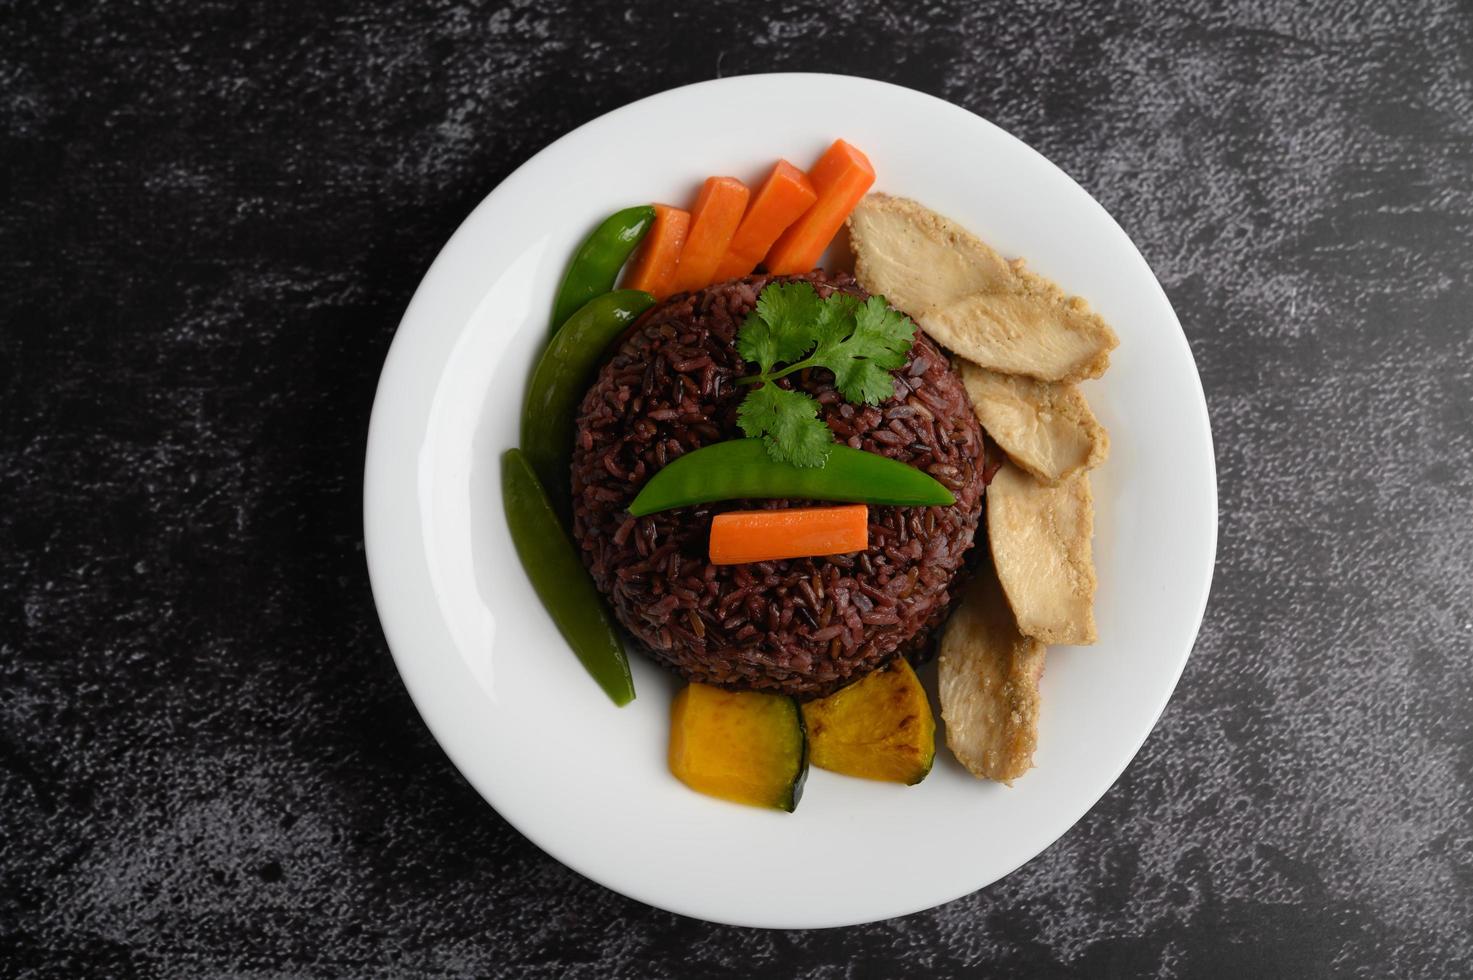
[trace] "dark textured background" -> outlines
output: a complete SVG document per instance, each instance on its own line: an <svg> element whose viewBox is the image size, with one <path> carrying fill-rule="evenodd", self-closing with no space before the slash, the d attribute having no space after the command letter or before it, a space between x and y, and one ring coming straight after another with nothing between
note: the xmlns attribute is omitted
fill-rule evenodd
<svg viewBox="0 0 1473 980"><path fill-rule="evenodd" d="M767 972L825 978L986 972L1043 976L1466 975L1473 971L1473 338L1473 7L1444 3L1193 3L905 4L719 4L699 15L679 4L471 3L33 3L0 1L0 270L0 976L360 977L484 975L666 977ZM360 467L374 383L399 315L437 249L472 206L515 166L555 137L613 107L682 82L767 70L833 70L890 79L945 97L992 119L1053 158L1102 201L1137 241L1176 305L1204 378L1217 439L1222 511L1218 577L1200 641L1173 703L1127 775L1065 839L1006 881L937 910L863 928L800 934L716 928L646 908L578 878L516 835L455 773L418 718L386 654L366 583L360 528Z"/></svg>

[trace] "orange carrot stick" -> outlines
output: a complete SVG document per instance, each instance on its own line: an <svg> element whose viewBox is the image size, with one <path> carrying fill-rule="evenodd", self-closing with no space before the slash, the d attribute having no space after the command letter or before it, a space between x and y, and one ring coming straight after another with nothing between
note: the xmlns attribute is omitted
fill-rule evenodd
<svg viewBox="0 0 1473 980"><path fill-rule="evenodd" d="M714 273L713 282L719 282L750 274L782 233L815 203L818 195L807 175L786 160L779 160L753 198L734 235L725 255Z"/></svg>
<svg viewBox="0 0 1473 980"><path fill-rule="evenodd" d="M650 229L622 285L626 289L643 290L662 300L674 291L673 285L682 250L691 221L691 215L686 211L661 204L654 204L655 216Z"/></svg>
<svg viewBox="0 0 1473 980"><path fill-rule="evenodd" d="M738 564L790 558L811 557L862 551L868 548L868 507L863 504L831 507L729 512L713 517L709 543L710 562L717 565Z"/></svg>
<svg viewBox="0 0 1473 980"><path fill-rule="evenodd" d="M740 222L749 197L749 189L734 177L713 177L706 180L691 211L691 226L676 274L674 288L676 292L700 289L712 283L716 268L725 252Z"/></svg>
<svg viewBox="0 0 1473 980"><path fill-rule="evenodd" d="M817 201L780 236L766 255L765 264L768 271L777 274L805 273L812 270L848 215L875 180L875 172L867 157L842 139L835 142L807 174L818 195Z"/></svg>

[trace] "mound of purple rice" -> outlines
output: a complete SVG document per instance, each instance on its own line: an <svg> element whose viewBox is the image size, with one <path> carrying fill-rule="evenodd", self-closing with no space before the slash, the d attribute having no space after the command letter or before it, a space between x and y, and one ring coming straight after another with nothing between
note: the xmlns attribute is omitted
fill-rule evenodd
<svg viewBox="0 0 1473 980"><path fill-rule="evenodd" d="M734 347L735 334L771 277L754 276L675 296L649 311L624 337L581 404L572 468L574 535L586 564L622 624L661 662L689 680L735 689L780 692L807 699L828 694L899 656L923 651L948 612L976 531L983 492L984 441L963 386L938 348L919 331L906 366L895 372L895 397L877 407L850 405L838 394L826 369L790 378L820 401L825 420L840 442L920 467L953 491L957 502L949 507L870 507L870 549L860 554L717 567L706 560L711 517L722 511L809 505L807 501L737 501L695 506L634 519L625 510L643 484L669 460L706 444L742 436L735 413L746 390L733 382L750 371ZM804 276L825 296L836 289L867 296L848 274Z"/></svg>

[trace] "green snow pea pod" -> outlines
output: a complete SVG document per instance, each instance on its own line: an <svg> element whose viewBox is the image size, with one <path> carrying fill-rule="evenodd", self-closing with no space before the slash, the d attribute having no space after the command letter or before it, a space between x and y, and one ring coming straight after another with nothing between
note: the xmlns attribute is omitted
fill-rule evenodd
<svg viewBox="0 0 1473 980"><path fill-rule="evenodd" d="M528 386L521 423L520 447L561 515L567 517L570 494L570 461L577 408L594 377L603 354L624 329L656 301L650 294L632 289L605 293L586 303L563 324L543 354Z"/></svg>
<svg viewBox="0 0 1473 980"><path fill-rule="evenodd" d="M641 205L619 211L605 219L588 237L574 254L557 293L552 312L551 331L555 333L573 313L593 298L612 289L620 269L651 227L654 217L654 205Z"/></svg>
<svg viewBox="0 0 1473 980"><path fill-rule="evenodd" d="M516 551L535 591L556 625L590 675L616 705L622 706L634 699L635 695L627 654L601 597L524 455L518 449L510 449L502 456L502 487L507 520Z"/></svg>
<svg viewBox="0 0 1473 980"><path fill-rule="evenodd" d="M798 467L772 460L760 439L737 439L709 445L681 456L656 473L645 485L628 509L636 517L693 504L734 499L784 498L907 506L946 506L956 502L951 491L920 469L882 456L841 445L833 446L827 462L822 468Z"/></svg>

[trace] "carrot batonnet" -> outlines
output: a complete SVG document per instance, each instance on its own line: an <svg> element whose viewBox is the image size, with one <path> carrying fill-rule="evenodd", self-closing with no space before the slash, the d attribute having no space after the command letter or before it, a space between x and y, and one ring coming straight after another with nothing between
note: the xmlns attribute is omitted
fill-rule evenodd
<svg viewBox="0 0 1473 980"><path fill-rule="evenodd" d="M713 276L713 283L748 275L754 270L780 235L817 201L817 193L807 175L786 160L779 160L754 196Z"/></svg>
<svg viewBox="0 0 1473 980"><path fill-rule="evenodd" d="M676 273L674 285L674 292L697 290L711 284L717 268L742 218L750 193L745 184L733 177L713 177L706 180L691 211L691 224Z"/></svg>
<svg viewBox="0 0 1473 980"><path fill-rule="evenodd" d="M713 517L709 546L710 562L717 565L739 564L771 560L851 553L866 550L868 546L868 506L863 504L845 506L753 511L734 511Z"/></svg>
<svg viewBox="0 0 1473 980"><path fill-rule="evenodd" d="M647 292L661 301L674 291L674 282L683 247L691 221L690 213L667 205L654 204L655 216L650 229L621 287Z"/></svg>
<svg viewBox="0 0 1473 980"><path fill-rule="evenodd" d="M865 155L842 138L833 144L808 173L818 197L817 201L780 236L766 255L765 264L768 271L780 275L805 273L812 270L844 221L875 180L874 169Z"/></svg>

